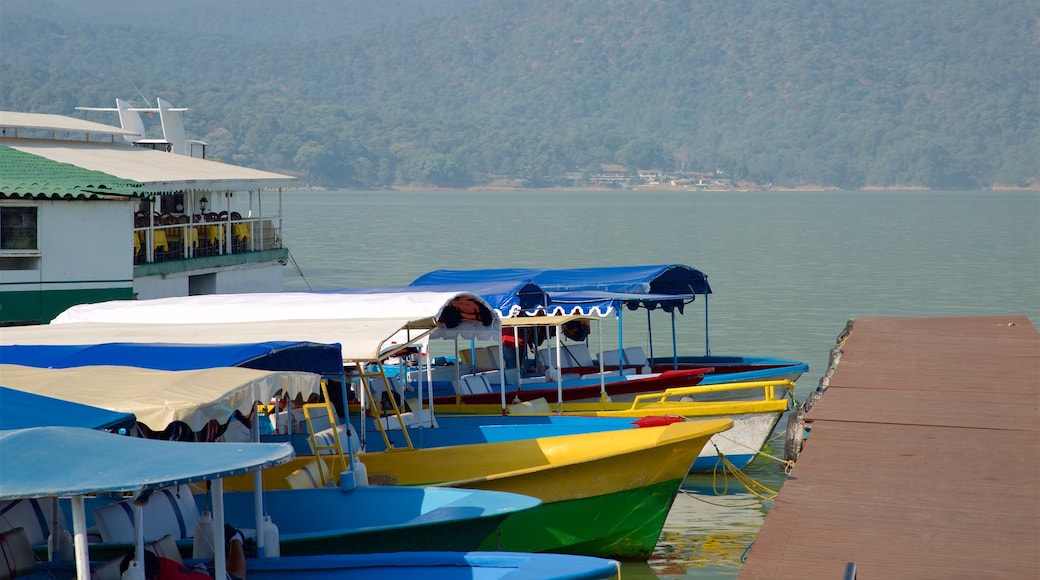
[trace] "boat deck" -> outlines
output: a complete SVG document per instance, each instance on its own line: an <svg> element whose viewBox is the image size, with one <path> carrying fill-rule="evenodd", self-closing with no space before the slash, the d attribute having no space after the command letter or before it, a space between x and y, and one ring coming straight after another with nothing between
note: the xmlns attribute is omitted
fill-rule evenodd
<svg viewBox="0 0 1040 580"><path fill-rule="evenodd" d="M790 477L784 484L744 562L738 578L842 578L851 562L860 578L1040 578L1040 335L1026 316L944 318L855 318L827 390L804 417L810 431Z"/></svg>

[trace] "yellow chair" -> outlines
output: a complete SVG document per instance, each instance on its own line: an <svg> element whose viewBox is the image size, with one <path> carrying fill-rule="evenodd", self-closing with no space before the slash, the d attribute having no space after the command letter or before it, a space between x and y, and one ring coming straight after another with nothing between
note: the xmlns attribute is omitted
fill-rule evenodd
<svg viewBox="0 0 1040 580"><path fill-rule="evenodd" d="M153 230L153 248L156 249L160 249L160 248L164 251L168 251L169 249L166 233L164 230L158 229Z"/></svg>

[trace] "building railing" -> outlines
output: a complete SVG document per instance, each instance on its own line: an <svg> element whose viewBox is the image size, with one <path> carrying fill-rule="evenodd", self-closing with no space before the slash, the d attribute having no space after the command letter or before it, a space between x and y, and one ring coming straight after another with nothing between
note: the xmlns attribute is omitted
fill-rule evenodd
<svg viewBox="0 0 1040 580"><path fill-rule="evenodd" d="M270 218L244 218L233 213L230 217L210 213L205 216L194 216L165 214L155 217L150 224L138 214L133 232L134 264L141 264L222 255L239 254L267 250L280 247L279 231Z"/></svg>

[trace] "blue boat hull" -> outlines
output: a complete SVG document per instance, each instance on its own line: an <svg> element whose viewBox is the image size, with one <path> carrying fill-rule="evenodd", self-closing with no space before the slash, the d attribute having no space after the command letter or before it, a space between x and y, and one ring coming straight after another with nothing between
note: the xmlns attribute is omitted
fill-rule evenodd
<svg viewBox="0 0 1040 580"><path fill-rule="evenodd" d="M248 571L250 580L274 580L304 578L311 580L345 580L377 578L381 580L438 580L485 579L604 580L619 577L620 566L612 560L582 556L504 552L426 552L422 553L402 553L322 556L302 558L283 558L275 560L254 560L249 563Z"/></svg>
<svg viewBox="0 0 1040 580"><path fill-rule="evenodd" d="M264 491L265 509L279 529L282 556L382 552L389 546L401 551L447 550L452 551L475 550L512 513L536 507L541 500L517 494L464 489L383 486L351 489L328 488ZM225 520L238 528L253 528L255 519L252 492L224 492Z"/></svg>
<svg viewBox="0 0 1040 580"><path fill-rule="evenodd" d="M247 563L248 579L253 580L368 580L374 578L381 580L493 580L498 579L521 580L608 580L620 577L620 567L617 561L584 556L506 552L464 552L435 551L429 552L318 555L314 556L288 556L264 559L249 559ZM32 580L74 577L75 569L70 562L43 562L30 574L17 577Z"/></svg>
<svg viewBox="0 0 1040 580"><path fill-rule="evenodd" d="M529 439L544 437L619 430L624 429L638 428L637 419L575 416L505 416L487 415L443 416L437 415L437 428L409 429L409 437L416 448L427 448ZM373 451L385 451L385 442L378 434L372 420L367 419L366 450ZM387 433L395 447L405 446L404 435L398 430L392 430ZM359 429L360 420L354 418L354 428Z"/></svg>

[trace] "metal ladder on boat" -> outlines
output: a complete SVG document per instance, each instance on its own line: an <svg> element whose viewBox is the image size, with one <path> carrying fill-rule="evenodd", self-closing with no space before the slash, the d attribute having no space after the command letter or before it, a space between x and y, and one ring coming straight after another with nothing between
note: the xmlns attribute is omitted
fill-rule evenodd
<svg viewBox="0 0 1040 580"><path fill-rule="evenodd" d="M397 403L395 393L386 377L382 361L376 361L375 366L376 370L370 371L366 370L366 364L362 362L357 362L356 367L360 382L373 412L374 422L383 440L387 451L402 449L415 449L402 416L400 407ZM396 448L389 439L382 419L389 416L395 417L398 421L406 444L406 448ZM383 408L381 399L376 399L373 395L370 386L370 380L380 381L384 386L390 406L390 412ZM364 420L365 409L362 409L362 420Z"/></svg>
<svg viewBox="0 0 1040 580"><path fill-rule="evenodd" d="M314 451L318 467L318 474L321 486L325 486L335 481L336 474L345 473L350 466L349 461L344 452L339 430L336 421L335 411L328 395L326 382L321 380L322 402L304 404L302 408L308 431L311 447ZM316 429L315 424L323 416L327 418L330 425L328 429ZM330 439L323 438L319 441L318 434L328 431L332 434ZM326 458L331 459L331 465L326 464ZM349 422L346 430L349 434Z"/></svg>

